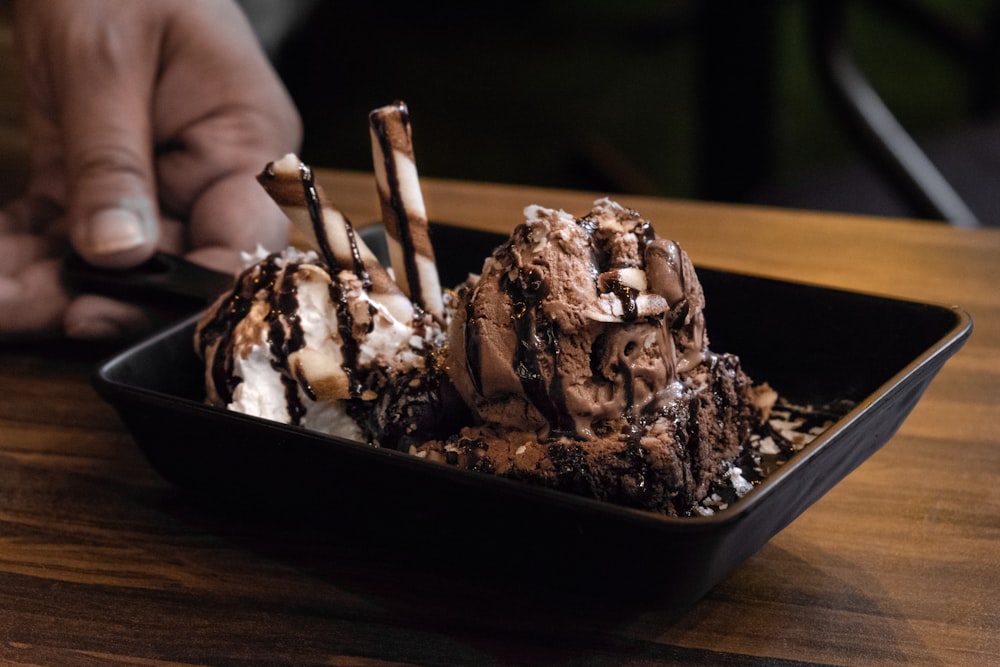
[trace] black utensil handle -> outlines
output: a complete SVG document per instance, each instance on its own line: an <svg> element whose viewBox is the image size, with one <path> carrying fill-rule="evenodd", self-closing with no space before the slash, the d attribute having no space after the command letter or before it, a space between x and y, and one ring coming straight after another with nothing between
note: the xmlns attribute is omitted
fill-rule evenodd
<svg viewBox="0 0 1000 667"><path fill-rule="evenodd" d="M157 252L154 256L139 266L123 270L101 268L90 265L75 253L68 255L63 263L63 279L68 288L77 292L95 293L130 301L152 302L175 301L179 299L191 300L207 305L234 286L235 276L204 267L169 253Z"/></svg>

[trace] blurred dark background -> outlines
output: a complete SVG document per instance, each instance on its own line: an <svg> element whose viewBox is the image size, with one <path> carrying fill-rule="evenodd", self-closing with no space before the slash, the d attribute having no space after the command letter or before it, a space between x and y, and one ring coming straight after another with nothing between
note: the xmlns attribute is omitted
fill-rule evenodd
<svg viewBox="0 0 1000 667"><path fill-rule="evenodd" d="M819 35L813 9L820 0L629 0L621 2L538 0L483 4L444 0L431 4L385 0L379 3L318 2L273 56L303 114L306 128L304 159L320 165L357 169L371 169L366 118L369 109L401 98L410 105L419 168L424 175L726 201L763 203L879 214L935 217L910 205L894 188L884 169L875 168L821 83L815 52ZM843 38L859 68L908 133L925 147L981 219L1000 225L1000 154L997 2L990 0L861 0L844 3Z"/></svg>
<svg viewBox="0 0 1000 667"><path fill-rule="evenodd" d="M306 132L302 156L318 166L371 170L367 112L399 98L410 105L418 164L422 175L733 202L746 202L909 217L942 218L913 198L880 151L848 122L824 82L822 63L836 63L836 49L818 50L827 39L844 48L865 80L984 224L1000 225L1000 0L514 0L504 3L382 1L369 3L322 0L241 0L303 114ZM16 173L25 150L17 94L0 95L0 161ZM0 58L0 90L15 89L9 57ZM0 21L0 50L9 55L11 35L7 21ZM21 184L4 182L0 194L14 196ZM843 22L830 20L829 8L843 9Z"/></svg>

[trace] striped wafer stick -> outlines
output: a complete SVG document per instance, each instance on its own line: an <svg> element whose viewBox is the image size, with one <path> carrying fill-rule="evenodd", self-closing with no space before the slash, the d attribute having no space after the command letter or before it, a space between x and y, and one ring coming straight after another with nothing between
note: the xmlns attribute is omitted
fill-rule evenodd
<svg viewBox="0 0 1000 667"><path fill-rule="evenodd" d="M344 270L354 271L374 300L384 305L397 320L408 322L413 318L413 305L394 282L389 274L360 237L356 234L350 221L328 201L318 184L314 181L311 169L294 154L288 154L279 160L268 164L257 180L296 227L306 237L313 248L318 251L330 267L332 274Z"/></svg>
<svg viewBox="0 0 1000 667"><path fill-rule="evenodd" d="M441 287L429 234L428 221L415 163L408 109L403 101L372 110L369 117L375 175L390 257L397 283L413 302L428 312L440 317L443 311Z"/></svg>

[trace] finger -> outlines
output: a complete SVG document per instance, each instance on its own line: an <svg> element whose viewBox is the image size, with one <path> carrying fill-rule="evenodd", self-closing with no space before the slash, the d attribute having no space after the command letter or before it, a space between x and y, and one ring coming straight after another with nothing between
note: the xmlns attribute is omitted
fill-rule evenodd
<svg viewBox="0 0 1000 667"><path fill-rule="evenodd" d="M153 319L147 311L139 306L97 295L84 294L73 300L66 311L63 321L64 331L68 337L82 339L129 339L152 329L154 325Z"/></svg>
<svg viewBox="0 0 1000 667"><path fill-rule="evenodd" d="M175 15L175 25L166 35L165 50L173 56L157 81L157 96L171 103L158 105L155 110L155 138L158 144L177 148L159 152L157 164L159 198L164 208L186 219L207 185L238 172L253 177L269 162L289 152L297 151L302 137L301 122L292 99L260 48L251 27L235 3L198 3L203 12L182 12Z"/></svg>
<svg viewBox="0 0 1000 667"><path fill-rule="evenodd" d="M151 110L157 54L148 43L156 40L123 27L112 20L96 26L78 47L72 65L54 74L55 86L60 92L60 118L64 131L66 176L69 184L68 205L70 238L75 248L85 259L98 266L117 267L134 265L149 257L155 249L158 237L158 224L153 185Z"/></svg>
<svg viewBox="0 0 1000 667"><path fill-rule="evenodd" d="M268 251L279 250L287 245L289 226L287 218L251 174L235 174L216 182L203 192L192 208L190 234L192 250L216 246L227 247L235 251L254 251L259 243Z"/></svg>
<svg viewBox="0 0 1000 667"><path fill-rule="evenodd" d="M61 328L63 315L69 302L69 298L62 287L60 273L60 264L56 259L30 265L25 270L13 277L0 277L0 310L4 315L0 320L0 332L5 333L55 330Z"/></svg>
<svg viewBox="0 0 1000 667"><path fill-rule="evenodd" d="M0 212L0 233L33 233L42 231L63 213L62 208L54 201L46 197L29 195L15 200L5 205Z"/></svg>
<svg viewBox="0 0 1000 667"><path fill-rule="evenodd" d="M186 222L160 214L160 230L159 249L163 251L175 254L182 254L188 248L188 231Z"/></svg>
<svg viewBox="0 0 1000 667"><path fill-rule="evenodd" d="M228 247L220 246L205 246L192 251L185 254L185 259L210 269L224 273L238 274L244 267L243 257L241 252Z"/></svg>
<svg viewBox="0 0 1000 667"><path fill-rule="evenodd" d="M47 239L36 234L14 234L0 235L0 275L11 276L19 274L31 264L53 257L55 252L54 244Z"/></svg>

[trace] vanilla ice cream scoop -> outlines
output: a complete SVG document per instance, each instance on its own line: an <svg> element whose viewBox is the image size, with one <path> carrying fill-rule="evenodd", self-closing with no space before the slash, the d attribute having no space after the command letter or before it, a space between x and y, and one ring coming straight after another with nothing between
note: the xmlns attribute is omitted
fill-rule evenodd
<svg viewBox="0 0 1000 667"><path fill-rule="evenodd" d="M362 441L378 441L383 428L365 416L374 410L387 385L403 375L434 373L434 360L443 342L443 330L429 317L399 321L383 304L372 298L356 274L346 269L332 274L314 252L291 249L259 258L239 276L232 291L224 295L203 315L196 328L195 347L205 361L208 402L255 416L293 424Z"/></svg>

